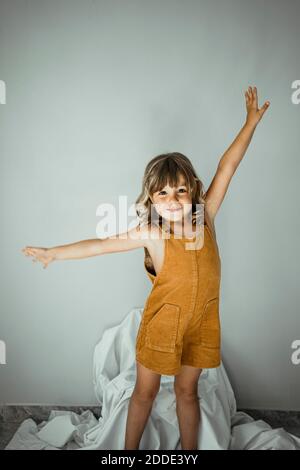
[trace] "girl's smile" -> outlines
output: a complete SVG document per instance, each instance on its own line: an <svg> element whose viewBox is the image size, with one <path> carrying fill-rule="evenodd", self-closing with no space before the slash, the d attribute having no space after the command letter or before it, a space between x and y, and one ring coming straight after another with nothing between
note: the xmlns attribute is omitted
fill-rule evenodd
<svg viewBox="0 0 300 470"><path fill-rule="evenodd" d="M153 193L152 197L152 201L158 214L169 223L174 233L178 231L181 232L183 223L185 225L189 228L184 229L189 232L192 232L188 218L191 211L192 200L191 196L188 192L184 176L181 174L178 182L178 186L171 186L168 184L161 189Z"/></svg>

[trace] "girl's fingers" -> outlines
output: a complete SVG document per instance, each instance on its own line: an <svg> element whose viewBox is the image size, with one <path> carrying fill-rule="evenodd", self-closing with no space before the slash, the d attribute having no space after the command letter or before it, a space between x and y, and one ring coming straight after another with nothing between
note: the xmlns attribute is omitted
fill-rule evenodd
<svg viewBox="0 0 300 470"><path fill-rule="evenodd" d="M249 94L247 94L246 103L247 108L249 108L251 105L252 100L251 102L251 96L250 98Z"/></svg>
<svg viewBox="0 0 300 470"><path fill-rule="evenodd" d="M29 249L28 252L31 256L38 256L38 250L33 248L31 249Z"/></svg>
<svg viewBox="0 0 300 470"><path fill-rule="evenodd" d="M36 263L36 262L40 261L43 263L42 259L39 255L38 253L39 249L28 247L26 247L22 249L22 251L27 257L29 256L33 258L32 261L32 262ZM45 269L47 266L47 261L44 266Z"/></svg>
<svg viewBox="0 0 300 470"><path fill-rule="evenodd" d="M257 91L256 87L253 87L253 103L256 107L257 109Z"/></svg>
<svg viewBox="0 0 300 470"><path fill-rule="evenodd" d="M26 252L37 252L38 250L39 249L34 247L28 246L26 247L21 251Z"/></svg>
<svg viewBox="0 0 300 470"><path fill-rule="evenodd" d="M262 116L268 107L270 103L269 101L266 101L263 106L259 109L259 112Z"/></svg>
<svg viewBox="0 0 300 470"><path fill-rule="evenodd" d="M248 101L248 103L246 104L252 105L256 107L257 110L258 106L258 101L257 88L255 87L248 86L248 88L246 92L245 93L246 98Z"/></svg>

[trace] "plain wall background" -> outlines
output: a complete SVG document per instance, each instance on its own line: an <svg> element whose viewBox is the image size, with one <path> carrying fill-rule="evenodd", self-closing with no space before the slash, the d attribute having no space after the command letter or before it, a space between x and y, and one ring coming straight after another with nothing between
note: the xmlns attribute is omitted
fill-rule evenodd
<svg viewBox="0 0 300 470"><path fill-rule="evenodd" d="M157 154L169 151L180 151L189 157L207 188L215 172L219 160L244 123L246 114L244 92L249 85L258 87L260 107L267 98L272 103L257 129L246 154L233 178L216 219L216 229L222 262L221 315L223 338L223 359L240 407L300 410L300 367L291 363L291 343L300 337L299 300L299 140L300 106L291 102L291 83L299 77L299 24L300 6L298 1L180 0L156 1L0 0L0 79L5 81L7 89L6 105L0 105L1 205L0 286L1 304L0 337L7 345L7 364L0 366L0 400L5 403L50 404L96 404L92 382L92 359L94 348L105 329L120 322L132 307L143 306L151 287L143 266L143 249L100 257L53 263L45 271L40 263L34 264L20 252L25 245L53 246L96 237L96 207L103 202L117 204L119 195L127 195L132 204L140 192L143 172L148 161Z"/></svg>

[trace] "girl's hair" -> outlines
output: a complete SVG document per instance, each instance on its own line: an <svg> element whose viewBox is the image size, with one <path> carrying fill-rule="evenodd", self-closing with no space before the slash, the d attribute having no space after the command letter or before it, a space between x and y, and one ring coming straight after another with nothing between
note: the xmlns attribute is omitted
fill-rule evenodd
<svg viewBox="0 0 300 470"><path fill-rule="evenodd" d="M173 152L158 155L149 161L146 167L143 178L142 191L135 203L135 207L139 221L139 226L152 224L156 225L156 219L159 226L162 227L162 218L152 205L151 197L154 193L163 189L168 183L172 186L178 185L180 175L184 176L185 184L189 193L190 193L192 201L192 224L196 224L197 219L200 217L196 204L205 204L205 195L203 183L199 179L191 162L185 155L177 152Z"/></svg>

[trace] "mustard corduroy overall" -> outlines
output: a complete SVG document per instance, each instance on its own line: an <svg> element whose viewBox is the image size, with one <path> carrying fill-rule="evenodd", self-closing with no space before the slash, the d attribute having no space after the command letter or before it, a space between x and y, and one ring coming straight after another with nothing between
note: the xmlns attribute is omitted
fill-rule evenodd
<svg viewBox="0 0 300 470"><path fill-rule="evenodd" d="M157 373L167 375L177 375L180 371L182 365L188 365L200 368L211 368L218 367L221 362L221 349L219 307L219 300L221 273L221 262L216 238L206 219L200 233L191 238L184 238L164 231L164 256L163 265L157 276L145 269L153 285L144 307L143 313L136 340L136 360L144 366Z"/></svg>

